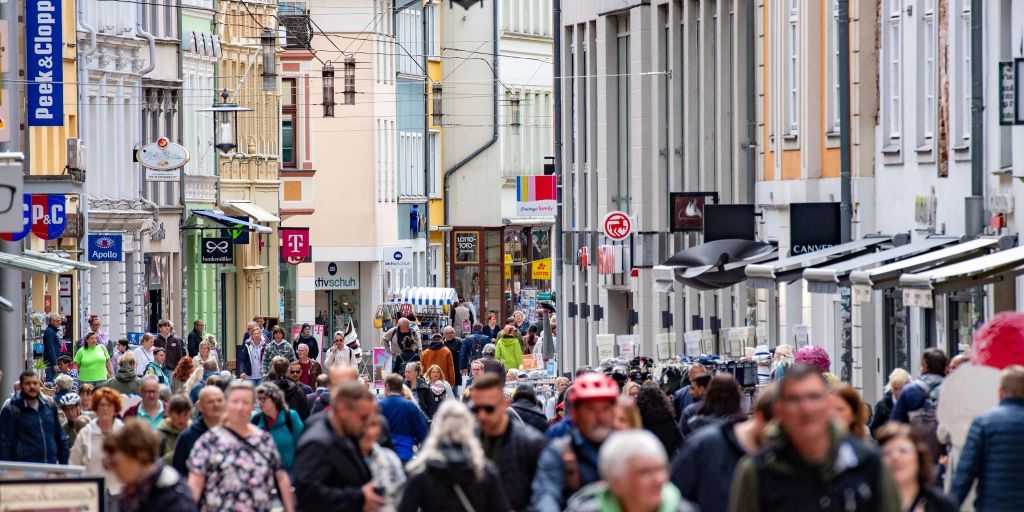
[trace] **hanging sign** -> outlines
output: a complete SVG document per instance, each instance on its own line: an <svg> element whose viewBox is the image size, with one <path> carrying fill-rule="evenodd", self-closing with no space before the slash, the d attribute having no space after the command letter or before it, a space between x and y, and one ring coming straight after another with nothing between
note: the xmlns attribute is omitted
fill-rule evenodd
<svg viewBox="0 0 1024 512"><path fill-rule="evenodd" d="M929 309L934 307L932 289L903 288L903 302L906 307L919 307Z"/></svg>
<svg viewBox="0 0 1024 512"><path fill-rule="evenodd" d="M518 217L532 217L555 216L557 207L556 184L555 175L541 175L539 176L516 176L516 209Z"/></svg>
<svg viewBox="0 0 1024 512"><path fill-rule="evenodd" d="M406 247L390 246L382 248L383 262L384 270L412 269L413 265L413 261L411 249Z"/></svg>
<svg viewBox="0 0 1024 512"><path fill-rule="evenodd" d="M41 239L48 240L60 237L66 226L65 196L61 194L36 194L31 196L30 214L31 218L31 232Z"/></svg>
<svg viewBox="0 0 1024 512"><path fill-rule="evenodd" d="M249 243L249 230L245 226L237 225L235 227L227 228L221 230L221 237L229 237L235 245L245 245ZM246 222L250 221L248 216L228 216L228 217Z"/></svg>
<svg viewBox="0 0 1024 512"><path fill-rule="evenodd" d="M121 262L123 257L122 234L88 234L88 260L94 262Z"/></svg>
<svg viewBox="0 0 1024 512"><path fill-rule="evenodd" d="M704 228L704 209L709 197L714 204L718 202L718 192L672 192L670 196L670 220L669 224L670 232L702 232Z"/></svg>
<svg viewBox="0 0 1024 512"><path fill-rule="evenodd" d="M1017 96L1017 79L1014 61L998 62L999 74L998 79L1000 99L999 120L999 125L1013 125L1017 123L1017 104L1019 100Z"/></svg>
<svg viewBox="0 0 1024 512"><path fill-rule="evenodd" d="M64 126L63 67L63 31L62 16L63 8L61 0L25 0L25 19L26 95L27 100L26 111L29 126Z"/></svg>
<svg viewBox="0 0 1024 512"><path fill-rule="evenodd" d="M628 237L632 231L632 221L626 213L619 211L610 211L604 218L602 222L603 232L605 236L614 241L621 241Z"/></svg>
<svg viewBox="0 0 1024 512"><path fill-rule="evenodd" d="M234 254L233 245L230 238L224 237L217 237L205 238L201 239L201 263L228 264L234 263Z"/></svg>
<svg viewBox="0 0 1024 512"><path fill-rule="evenodd" d="M20 231L7 233L0 233L0 239L8 241L20 241L30 232L31 224L30 208L31 198L31 194L21 194L22 202L13 201L12 209L17 209L20 203L22 214L22 227Z"/></svg>
<svg viewBox="0 0 1024 512"><path fill-rule="evenodd" d="M479 263L479 258L478 242L479 240L479 232L473 231L456 231L453 235L455 240L456 250L456 263Z"/></svg>
<svg viewBox="0 0 1024 512"><path fill-rule="evenodd" d="M551 280L551 258L543 258L545 259L535 260L531 263L531 279L536 280Z"/></svg>
<svg viewBox="0 0 1024 512"><path fill-rule="evenodd" d="M159 137L156 141L143 145L136 153L136 158L141 165L147 169L146 176L146 181L176 181L180 179L180 168L189 161L189 153L185 147L171 141L166 137Z"/></svg>
<svg viewBox="0 0 1024 512"><path fill-rule="evenodd" d="M311 253L309 228L305 227L283 227L278 229L281 242L281 258L288 263L293 265L297 265L310 258Z"/></svg>

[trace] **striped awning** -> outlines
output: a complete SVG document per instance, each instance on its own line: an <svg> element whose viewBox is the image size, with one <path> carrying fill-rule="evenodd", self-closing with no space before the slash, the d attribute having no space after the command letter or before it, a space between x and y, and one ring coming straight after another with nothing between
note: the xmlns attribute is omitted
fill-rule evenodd
<svg viewBox="0 0 1024 512"><path fill-rule="evenodd" d="M458 299L457 292L451 288L415 287L408 287L400 290L397 297L392 298L391 302L396 303L407 303L420 306L437 306L450 305Z"/></svg>

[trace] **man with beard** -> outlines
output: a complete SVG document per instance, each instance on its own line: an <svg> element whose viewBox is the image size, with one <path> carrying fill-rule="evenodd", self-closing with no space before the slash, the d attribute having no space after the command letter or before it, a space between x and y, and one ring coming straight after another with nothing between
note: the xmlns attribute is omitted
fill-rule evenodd
<svg viewBox="0 0 1024 512"><path fill-rule="evenodd" d="M284 356L276 356L270 361L272 379L270 382L280 388L284 394L286 402L289 408L295 411L304 422L310 414L309 405L305 394L296 382L289 378L289 368L291 364Z"/></svg>

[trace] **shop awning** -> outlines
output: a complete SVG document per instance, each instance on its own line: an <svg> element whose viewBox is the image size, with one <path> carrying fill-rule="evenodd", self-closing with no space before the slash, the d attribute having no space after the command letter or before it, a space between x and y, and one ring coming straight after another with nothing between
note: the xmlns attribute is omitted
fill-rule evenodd
<svg viewBox="0 0 1024 512"><path fill-rule="evenodd" d="M38 272L55 275L67 273L77 270L86 270L96 268L92 265L60 257L55 255L26 250L20 255L5 253L0 253L0 265L30 272Z"/></svg>
<svg viewBox="0 0 1024 512"><path fill-rule="evenodd" d="M236 229L243 228L249 231L259 233L268 234L272 232L271 228L257 224L233 218L220 213L215 212L211 210L193 210L191 214L214 221L226 228L231 228Z"/></svg>
<svg viewBox="0 0 1024 512"><path fill-rule="evenodd" d="M854 241L813 252L789 257L772 262L746 265L745 273L748 278L748 287L770 289L775 287L778 282L789 282L799 279L802 275L804 269L832 262L846 260L874 250L878 245L892 241L893 237L881 235L873 235Z"/></svg>
<svg viewBox="0 0 1024 512"><path fill-rule="evenodd" d="M900 286L905 288L926 289L938 292L942 292L973 287L995 282L1024 272L1024 246L1009 249L916 273L904 273L899 280Z"/></svg>
<svg viewBox="0 0 1024 512"><path fill-rule="evenodd" d="M222 206L230 210L236 210L229 213L235 213L241 215L246 215L260 223L264 223L281 222L278 217L261 207L249 201L233 200L223 202Z"/></svg>
<svg viewBox="0 0 1024 512"><path fill-rule="evenodd" d="M440 306L453 304L458 298L456 291L451 288L409 287L400 290L397 297L393 298L390 302L397 303L408 303L413 305L428 306Z"/></svg>
<svg viewBox="0 0 1024 512"><path fill-rule="evenodd" d="M1009 247L1012 243L1012 237L982 237L960 243L867 270L855 270L850 273L849 279L853 285L870 287L874 289L880 289L896 287L899 283L900 276L906 273L911 273L937 267L941 265L959 262L993 250L997 250L1001 247Z"/></svg>
<svg viewBox="0 0 1024 512"><path fill-rule="evenodd" d="M804 269L803 278L808 281L808 291L812 293L822 293L831 294L837 291L839 285L848 280L850 273L856 270L901 260L934 250L940 247L956 243L959 238L953 237L931 237L915 242L872 253L865 254L845 261L822 267Z"/></svg>
<svg viewBox="0 0 1024 512"><path fill-rule="evenodd" d="M745 281L744 267L752 263L770 260L777 255L777 248L771 244L747 240L733 239L723 239L705 243L680 251L658 266L654 267L655 283L655 291L672 291L671 282L666 282L669 274L675 281L699 290L710 290L723 288Z"/></svg>

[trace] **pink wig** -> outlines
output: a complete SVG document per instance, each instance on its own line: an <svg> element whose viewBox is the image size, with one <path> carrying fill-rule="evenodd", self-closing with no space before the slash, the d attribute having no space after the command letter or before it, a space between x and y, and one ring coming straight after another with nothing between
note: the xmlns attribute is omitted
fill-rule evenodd
<svg viewBox="0 0 1024 512"><path fill-rule="evenodd" d="M830 358L826 350L819 346L809 345L801 348L797 351L795 358L795 363L804 363L819 370L822 373L830 371Z"/></svg>

